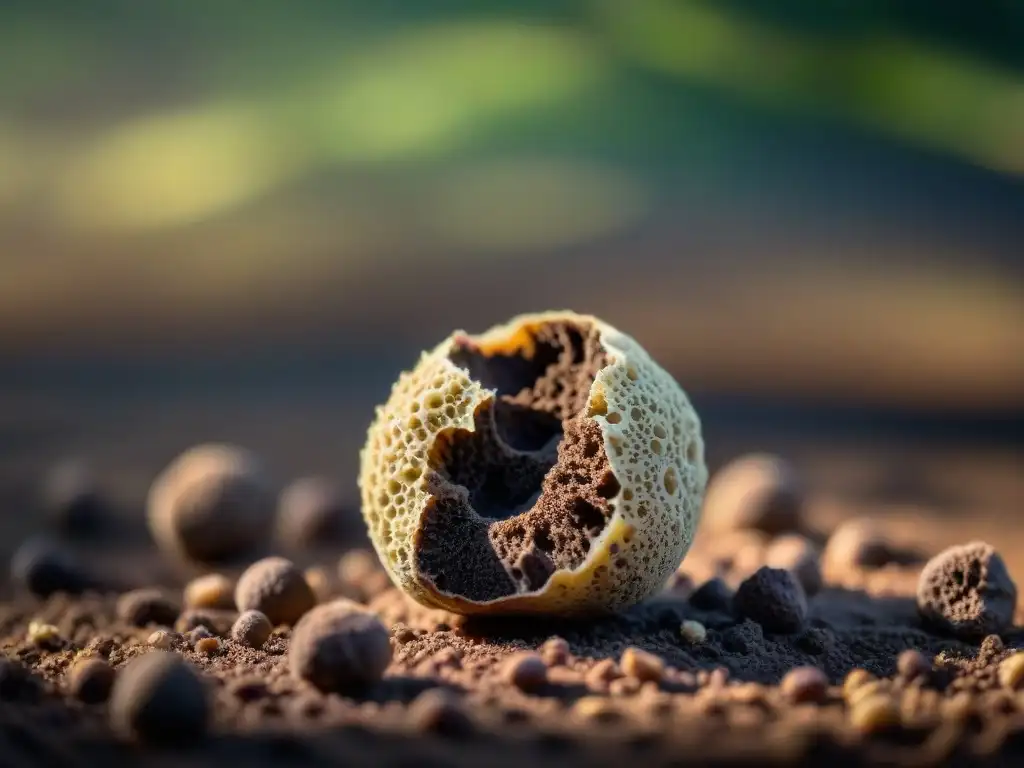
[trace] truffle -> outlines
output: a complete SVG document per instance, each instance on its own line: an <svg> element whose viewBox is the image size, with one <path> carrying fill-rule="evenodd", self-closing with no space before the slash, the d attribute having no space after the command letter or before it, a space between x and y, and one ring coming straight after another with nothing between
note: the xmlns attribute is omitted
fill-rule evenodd
<svg viewBox="0 0 1024 768"><path fill-rule="evenodd" d="M693 607L703 611L714 611L726 613L730 613L732 608L733 592L723 579L714 577L705 582L690 595L689 602Z"/></svg>
<svg viewBox="0 0 1024 768"><path fill-rule="evenodd" d="M350 600L340 599L313 608L299 622L293 630L289 652L289 666L294 677L307 680L323 692L339 692L367 686L379 680L390 662L392 654L389 633L378 617Z"/></svg>
<svg viewBox="0 0 1024 768"><path fill-rule="evenodd" d="M106 660L95 656L86 656L75 662L67 674L67 685L69 693L74 697L85 703L100 703L107 700L115 680L115 671Z"/></svg>
<svg viewBox="0 0 1024 768"><path fill-rule="evenodd" d="M273 626L266 615L256 610L247 610L238 617L231 630L231 638L241 644L256 649L262 648L272 633Z"/></svg>
<svg viewBox="0 0 1024 768"><path fill-rule="evenodd" d="M268 539L274 520L275 496L259 461L249 452L234 446L218 444L203 444L190 449L174 460L154 482L148 498L147 515L151 533L160 548L170 554L199 562L214 562L231 560L253 551Z"/></svg>
<svg viewBox="0 0 1024 768"><path fill-rule="evenodd" d="M195 669L174 652L152 651L134 659L122 670L113 686L110 704L110 716L113 727L124 736L155 744L178 744L190 741L205 734L210 714L210 707L205 686Z"/></svg>
<svg viewBox="0 0 1024 768"><path fill-rule="evenodd" d="M138 627L145 627L149 625L172 626L178 618L180 611L180 607L157 588L145 588L131 591L124 594L119 597L116 604L116 611L119 619L127 624Z"/></svg>
<svg viewBox="0 0 1024 768"><path fill-rule="evenodd" d="M299 551L329 539L338 533L344 514L344 505L337 486L328 479L314 476L301 478L294 481L284 489L279 497L276 528L276 539L286 548L293 551Z"/></svg>
<svg viewBox="0 0 1024 768"><path fill-rule="evenodd" d="M316 597L301 571L289 560L279 557L268 557L253 563L239 578L235 592L235 601L238 611L259 610L276 626L281 624L292 625L317 603Z"/></svg>
<svg viewBox="0 0 1024 768"><path fill-rule="evenodd" d="M769 568L765 566L741 583L733 599L734 606L737 612L755 621L770 633L790 634L800 632L806 623L807 609L806 597L794 576L786 570Z"/></svg>
<svg viewBox="0 0 1024 768"><path fill-rule="evenodd" d="M360 481L363 513L376 550L397 586L422 604L459 613L529 613L594 614L627 607L659 591L691 545L707 477L699 419L682 389L633 339L596 318L566 311L520 316L477 337L457 331L420 359L414 369L399 378L370 428L361 456Z"/></svg>
<svg viewBox="0 0 1024 768"><path fill-rule="evenodd" d="M70 594L80 594L99 585L71 554L45 538L32 538L23 543L12 556L10 566L12 581L20 585L36 596L45 598L59 592Z"/></svg>
<svg viewBox="0 0 1024 768"><path fill-rule="evenodd" d="M1000 555L989 545L983 542L973 542L948 548L930 560L920 574L917 592L917 605L922 618L933 625L963 639L976 639L992 634L999 634L1011 626L1016 602L1017 590Z"/></svg>
<svg viewBox="0 0 1024 768"><path fill-rule="evenodd" d="M807 596L814 596L822 587L822 577L819 553L816 546L807 538L799 534L787 534L776 538L768 547L765 554L765 565L790 571L798 580Z"/></svg>
<svg viewBox="0 0 1024 768"><path fill-rule="evenodd" d="M715 473L708 485L703 508L703 517L709 530L723 531L727 530L754 529L775 535L800 528L804 499L804 492L798 473L785 459L767 454L751 454L735 459Z"/></svg>

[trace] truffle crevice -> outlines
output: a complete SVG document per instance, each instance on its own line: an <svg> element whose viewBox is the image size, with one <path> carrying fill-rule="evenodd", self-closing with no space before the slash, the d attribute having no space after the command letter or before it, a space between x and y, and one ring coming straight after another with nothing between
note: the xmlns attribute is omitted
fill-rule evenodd
<svg viewBox="0 0 1024 768"><path fill-rule="evenodd" d="M602 533L612 514L609 501L621 488L608 462L601 427L584 413L595 376L609 362L596 327L561 321L527 329L529 337L514 350L488 350L467 337L458 338L448 358L486 388L495 390L497 395L474 411L475 430L455 429L440 433L431 451L429 484L431 497L423 514L416 545L419 572L439 590L478 602L540 590L556 570L577 568L586 558L592 539Z"/></svg>

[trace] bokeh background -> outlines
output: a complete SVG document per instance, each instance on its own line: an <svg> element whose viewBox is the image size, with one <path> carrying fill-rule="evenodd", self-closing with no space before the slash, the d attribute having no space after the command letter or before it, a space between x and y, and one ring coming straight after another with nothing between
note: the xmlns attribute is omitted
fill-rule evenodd
<svg viewBox="0 0 1024 768"><path fill-rule="evenodd" d="M134 505L155 473L179 450L205 439L237 441L264 454L284 479L301 472L329 472L353 492L357 453L373 411L398 372L455 327L477 332L518 312L564 307L597 314L638 338L685 386L702 414L712 464L747 449L786 450L833 488L867 489L941 513L941 500L971 491L973 515L1014 520L1021 508L1024 416L1024 2L991 0L982 8L950 0L610 0L260 3L5 0L0 6L0 474L5 493L23 492L49 461L83 455Z"/></svg>

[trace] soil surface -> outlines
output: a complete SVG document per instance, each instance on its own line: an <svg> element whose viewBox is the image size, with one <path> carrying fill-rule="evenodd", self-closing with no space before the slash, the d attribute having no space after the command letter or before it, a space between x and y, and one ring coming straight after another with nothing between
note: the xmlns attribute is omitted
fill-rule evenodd
<svg viewBox="0 0 1024 768"><path fill-rule="evenodd" d="M31 483L54 457L43 441L8 442L3 458L3 550L10 554L29 535L47 532L78 557L103 589L81 595L34 596L5 577L0 615L0 655L18 663L0 670L0 766L117 764L154 766L389 765L622 765L623 759L652 764L788 764L828 760L837 765L1005 764L1024 758L1024 691L999 671L999 663L1024 644L1024 620L1019 605L1011 628L982 637L956 637L924 622L914 599L923 563L946 546L983 539L997 548L1014 577L1024 573L1024 528L1017 519L1023 497L1019 452L803 442L791 452L811 488L797 532L812 553L824 551L834 530L852 516L875 521L888 554L864 563L815 555L825 584L806 599L806 613L783 633L766 616L771 600L734 599L734 591L771 558L773 537L748 530L728 534L703 532L663 593L624 614L597 620L468 619L414 605L391 587L378 568L351 568L366 544L355 512L334 538L306 551L284 552L303 568L320 566L315 586L322 601L342 594L369 606L390 630L394 657L381 682L346 695L324 694L290 674L288 655L291 629L278 627L262 650L246 648L225 636L211 653L177 640L173 649L200 670L212 704L208 736L161 748L117 735L105 703L85 703L74 695L68 671L83 652L105 658L117 670L147 651L155 626L133 627L118 619L117 596L134 587L161 587L178 600L186 580L206 570L182 567L159 556L141 526L145 487L171 455L141 429L135 442L111 442L109 429L75 441L78 452L96 456L109 503L99 532L59 535L38 511ZM263 433L247 431L250 446L289 471L322 469L322 444L300 446L269 425ZM194 423L165 414L163 425L197 442L209 436ZM538 653L543 667L511 668L529 651ZM819 669L828 681L790 675L800 666ZM41 637L33 622L53 625L57 633ZM712 455L735 455L724 438ZM920 651L927 663L903 655L910 648ZM218 571L235 579L243 565Z"/></svg>

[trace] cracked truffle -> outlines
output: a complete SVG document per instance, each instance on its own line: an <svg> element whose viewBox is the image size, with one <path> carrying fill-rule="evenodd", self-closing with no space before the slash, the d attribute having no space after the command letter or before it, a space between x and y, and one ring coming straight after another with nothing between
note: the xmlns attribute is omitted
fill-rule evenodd
<svg viewBox="0 0 1024 768"><path fill-rule="evenodd" d="M316 607L305 615L294 628L289 649L289 666L294 677L307 680L323 692L340 692L371 685L380 679L391 660L392 650L388 631L376 615L348 599L340 599Z"/></svg>
<svg viewBox="0 0 1024 768"><path fill-rule="evenodd" d="M682 389L634 340L593 317L563 311L522 316L478 336L455 332L398 379L386 404L379 408L361 456L360 485L363 511L374 546L395 583L420 603L460 613L598 613L629 606L659 591L691 545L707 477L699 420Z"/></svg>
<svg viewBox="0 0 1024 768"><path fill-rule="evenodd" d="M115 730L127 737L134 737L146 743L161 744L174 744L193 740L203 735L207 729L210 709L206 688L197 671L187 662L173 652L152 651L132 660L119 674L114 684L110 699L110 719Z"/></svg>
<svg viewBox="0 0 1024 768"><path fill-rule="evenodd" d="M173 461L154 482L148 498L147 515L151 533L158 545L167 553L198 562L214 562L229 561L252 551L268 539L274 521L275 497L258 460L246 450L229 445L205 444L191 448Z"/></svg>
<svg viewBox="0 0 1024 768"><path fill-rule="evenodd" d="M281 624L292 625L317 603L316 597L301 571L287 559L279 557L268 557L254 563L239 578L235 593L236 608L241 612L255 610L262 612L275 626Z"/></svg>
<svg viewBox="0 0 1024 768"><path fill-rule="evenodd" d="M930 560L920 574L917 593L917 605L923 619L956 636L966 639L975 639L1003 632L1011 626L1016 602L1017 590L1000 555L989 545L983 542L972 542L967 544L948 548Z"/></svg>
<svg viewBox="0 0 1024 768"><path fill-rule="evenodd" d="M739 585L733 600L736 611L755 621L770 633L791 634L801 631L806 623L807 609L806 597L796 578L788 571L764 566Z"/></svg>
<svg viewBox="0 0 1024 768"><path fill-rule="evenodd" d="M797 471L785 459L767 454L750 454L734 460L715 473L708 486L704 502L703 515L709 530L729 530L756 529L772 535L794 531L800 527L804 498L804 491Z"/></svg>

